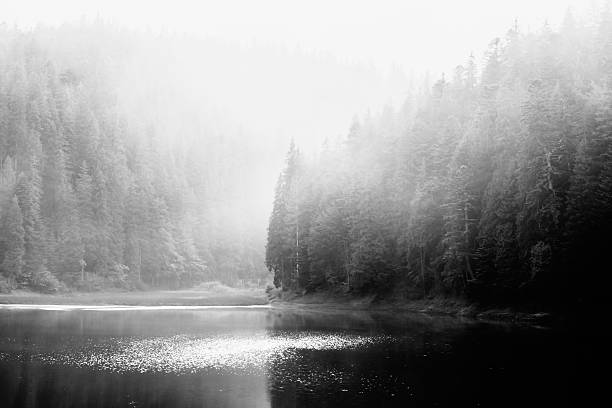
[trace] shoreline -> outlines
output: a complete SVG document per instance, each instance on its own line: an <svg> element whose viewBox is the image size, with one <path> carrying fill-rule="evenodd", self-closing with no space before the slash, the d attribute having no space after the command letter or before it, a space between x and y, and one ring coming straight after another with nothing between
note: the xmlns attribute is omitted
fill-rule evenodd
<svg viewBox="0 0 612 408"><path fill-rule="evenodd" d="M527 312L515 310L511 308L481 308L462 299L452 298L442 298L438 297L429 299L410 300L398 299L387 299L379 300L372 296L356 297L344 295L331 297L330 294L320 293L301 295L284 291L279 298L278 290L270 296L270 303L272 307L292 309L327 310L358 310L389 313L416 313L434 316L446 316L486 321L491 321L524 324L549 324L562 321L561 316L546 312Z"/></svg>
<svg viewBox="0 0 612 408"><path fill-rule="evenodd" d="M159 306L168 307L183 307L190 306L199 307L222 306L230 307L235 306L256 306L267 305L269 302L263 289L252 289L246 288L242 289L220 286L206 289L131 291L72 292L55 294L45 294L22 290L7 294L0 294L0 305L55 305L88 307L93 306L134 307L142 306L153 307Z"/></svg>
<svg viewBox="0 0 612 408"><path fill-rule="evenodd" d="M302 295L292 292L281 292L276 289L268 293L261 289L238 289L224 286L220 288L206 289L136 291L73 292L57 294L45 294L27 291L15 291L9 294L0 294L0 309L28 309L32 308L78 310L90 309L103 310L136 310L140 308L155 309L194 309L245 307L259 307L266 306L272 309L324 311L355 311L393 313L417 313L432 316L446 316L478 320L525 324L550 324L560 320L560 316L542 312L523 312L507 308L480 308L461 299L445 298L436 298L421 300L387 299L379 300L372 296L355 297L344 294L320 293Z"/></svg>

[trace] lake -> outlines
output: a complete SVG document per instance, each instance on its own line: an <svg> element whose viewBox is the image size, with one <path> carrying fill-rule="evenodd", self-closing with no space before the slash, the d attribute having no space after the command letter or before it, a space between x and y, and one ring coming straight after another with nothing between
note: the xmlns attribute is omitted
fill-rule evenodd
<svg viewBox="0 0 612 408"><path fill-rule="evenodd" d="M575 374L576 358L570 338L563 330L539 327L518 326L420 314L285 310L267 307L123 307L1 306L0 311L0 407L296 407L425 406L563 406L569 404Z"/></svg>

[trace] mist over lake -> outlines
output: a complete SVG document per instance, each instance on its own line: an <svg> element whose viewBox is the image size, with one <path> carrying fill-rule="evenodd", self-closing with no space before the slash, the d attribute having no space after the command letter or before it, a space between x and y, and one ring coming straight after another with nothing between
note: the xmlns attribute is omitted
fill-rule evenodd
<svg viewBox="0 0 612 408"><path fill-rule="evenodd" d="M141 1L24 0L0 3L0 407L151 407L588 406L605 387L596 372L607 364L606 327L611 281L607 257L612 229L612 5L608 0L422 1L313 0Z"/></svg>

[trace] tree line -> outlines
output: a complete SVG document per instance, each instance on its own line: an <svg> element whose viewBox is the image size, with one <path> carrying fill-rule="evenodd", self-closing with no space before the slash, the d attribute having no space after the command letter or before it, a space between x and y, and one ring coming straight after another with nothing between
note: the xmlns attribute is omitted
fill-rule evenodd
<svg viewBox="0 0 612 408"><path fill-rule="evenodd" d="M214 217L208 209L216 198L208 180L215 178L215 168L200 158L199 150L188 144L169 145L163 141L164 124L129 115L122 109L115 74L126 67L134 37L121 31L94 25L75 28L40 28L29 31L8 28L4 24L0 28L0 256L1 290L21 287L53 292L67 286L80 289L157 287L179 288L214 279L233 284L240 280L263 278L266 273L260 251L247 241L224 242L215 230ZM103 54L105 49L95 46L103 41L113 43L114 54ZM91 42L79 45L79 35Z"/></svg>
<svg viewBox="0 0 612 408"><path fill-rule="evenodd" d="M612 224L612 16L604 10L597 21L577 22L569 11L557 31L546 25L536 32L520 32L518 25L490 43L482 64L477 64L473 54L448 77L443 76L432 85L413 91L400 109L385 108L380 114L356 118L343 140L327 143L315 157L303 155L295 145L290 146L285 167L278 180L268 232L266 263L278 287L304 292L322 290L418 298L433 296L461 296L484 303L569 307L605 299L605 288L610 281L606 259Z"/></svg>

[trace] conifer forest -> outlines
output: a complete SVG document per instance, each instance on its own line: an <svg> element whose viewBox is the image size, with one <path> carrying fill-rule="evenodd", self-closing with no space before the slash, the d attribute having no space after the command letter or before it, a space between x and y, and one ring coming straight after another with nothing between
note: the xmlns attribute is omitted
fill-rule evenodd
<svg viewBox="0 0 612 408"><path fill-rule="evenodd" d="M149 42L140 35L101 22L68 24L59 28L40 28L26 31L0 26L0 260L5 289L24 288L45 292L55 292L69 288L92 290L108 288L185 288L204 281L217 280L230 284L247 281L266 280L262 242L246 228L233 225L246 220L222 221L227 200L243 187L241 177L249 144L237 141L237 131L221 124L216 131L197 121L186 125L179 123L188 113L163 109L162 102L177 104L169 89L177 84L171 82L152 90L144 87L138 78L157 75L168 80L159 64L159 54L145 53ZM174 43L169 36L158 40L165 53ZM168 142L168 137L181 133L180 143ZM158 65L146 71L142 67L154 63ZM197 137L206 132L206 140Z"/></svg>
<svg viewBox="0 0 612 408"><path fill-rule="evenodd" d="M569 10L560 27L523 31L516 22L503 37L491 39L483 59L469 54L451 73L412 82L399 105L355 116L342 136L331 135L313 151L305 152L292 141L276 186L266 239L262 223L247 226L257 209L228 210L232 202L252 194L254 182L244 175L257 171L257 140L248 141L242 129L186 109L180 112L164 107L183 96L170 85L152 89L138 82L139 77L168 76L160 59L181 57L171 49L181 40L164 33L156 40L163 52L150 53L147 35L100 22L69 24L26 31L4 25L0 30L0 260L4 289L27 288L38 291L158 288L183 288L214 279L229 284L273 281L275 286L300 293L325 292L407 299L447 296L493 304L526 305L568 308L603 297L602 289L608 281L605 255L612 221L612 21L609 11L588 21L577 20ZM272 140L275 152L287 147ZM271 179L272 171L257 173ZM199 43L187 38L188 47Z"/></svg>
<svg viewBox="0 0 612 408"><path fill-rule="evenodd" d="M284 169L278 180L268 234L266 261L276 285L303 292L327 290L415 299L432 296L457 296L491 305L535 305L567 309L605 298L605 289L610 282L607 255L612 224L612 21L608 12L599 23L577 22L569 12L557 31L545 25L535 32L523 32L515 25L502 37L491 40L481 66L471 54L449 74L436 79L431 87L414 88L399 109L385 108L382 113L355 118L344 140L325 144L315 156L306 157L295 144L289 148Z"/></svg>
<svg viewBox="0 0 612 408"><path fill-rule="evenodd" d="M94 407L223 408L596 407L608 398L605 372L612 338L607 334L612 276L608 254L612 241L612 0L0 0L0 408Z"/></svg>

